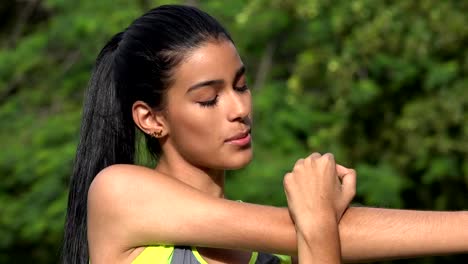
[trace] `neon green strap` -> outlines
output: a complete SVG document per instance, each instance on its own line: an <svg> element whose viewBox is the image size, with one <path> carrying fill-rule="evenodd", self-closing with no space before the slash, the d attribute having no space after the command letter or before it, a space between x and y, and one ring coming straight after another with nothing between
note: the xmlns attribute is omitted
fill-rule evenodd
<svg viewBox="0 0 468 264"><path fill-rule="evenodd" d="M249 262L249 264L255 264L257 260L258 254L257 252L252 252L251 258Z"/></svg>
<svg viewBox="0 0 468 264"><path fill-rule="evenodd" d="M201 264L208 264L199 253L197 249L197 248L192 246L191 248L192 252L195 257L200 263Z"/></svg>

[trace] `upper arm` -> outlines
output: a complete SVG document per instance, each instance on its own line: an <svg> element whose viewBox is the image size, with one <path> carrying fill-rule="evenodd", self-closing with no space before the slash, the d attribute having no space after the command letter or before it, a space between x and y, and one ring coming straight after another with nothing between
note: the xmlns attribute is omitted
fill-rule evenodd
<svg viewBox="0 0 468 264"><path fill-rule="evenodd" d="M90 188L88 198L88 224L91 247L92 241L108 240L119 241L118 246L123 250L151 244L173 244L257 250L265 252L294 253L296 235L292 223L286 209L236 202L209 196L173 178L162 175L150 169L129 165L114 165L104 170L97 175Z"/></svg>

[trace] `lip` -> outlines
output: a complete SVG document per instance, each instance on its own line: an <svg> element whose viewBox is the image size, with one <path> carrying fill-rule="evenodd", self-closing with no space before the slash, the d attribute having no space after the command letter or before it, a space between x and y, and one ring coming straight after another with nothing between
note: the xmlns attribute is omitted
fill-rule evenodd
<svg viewBox="0 0 468 264"><path fill-rule="evenodd" d="M236 134L225 141L226 143L231 144L242 146L249 144L251 141L250 129L246 131L242 132Z"/></svg>

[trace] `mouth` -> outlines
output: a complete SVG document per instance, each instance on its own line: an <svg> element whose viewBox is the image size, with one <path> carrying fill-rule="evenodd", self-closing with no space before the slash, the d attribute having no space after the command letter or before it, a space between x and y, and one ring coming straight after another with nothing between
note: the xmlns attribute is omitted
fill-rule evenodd
<svg viewBox="0 0 468 264"><path fill-rule="evenodd" d="M251 130L249 129L245 131L243 131L238 133L226 140L225 141L226 143L235 145L244 146L250 144L251 140L251 133L250 135Z"/></svg>

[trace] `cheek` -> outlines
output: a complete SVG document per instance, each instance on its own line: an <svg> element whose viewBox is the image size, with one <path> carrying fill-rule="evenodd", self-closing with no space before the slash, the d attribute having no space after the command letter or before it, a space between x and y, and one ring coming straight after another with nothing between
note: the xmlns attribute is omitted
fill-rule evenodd
<svg viewBox="0 0 468 264"><path fill-rule="evenodd" d="M249 114L248 116L250 119L251 122L252 120L253 114L252 110L253 110L252 102L252 98L250 90L249 90L247 95L246 96L246 104L247 104L249 108L248 110Z"/></svg>
<svg viewBox="0 0 468 264"><path fill-rule="evenodd" d="M174 114L171 119L173 120L177 120L171 127L171 140L179 153L181 155L187 160L199 163L203 160L212 160L214 156L219 155L219 151L223 143L222 130L214 112L203 109L196 109L196 107L192 107Z"/></svg>
<svg viewBox="0 0 468 264"><path fill-rule="evenodd" d="M175 120L173 127L171 129L178 138L178 140L186 140L190 139L190 141L198 140L199 141L204 139L212 141L215 140L215 137L220 135L220 123L216 116L218 114L213 111L209 111L205 109L198 109L201 107L195 106L191 107L187 107L175 115L171 120Z"/></svg>

